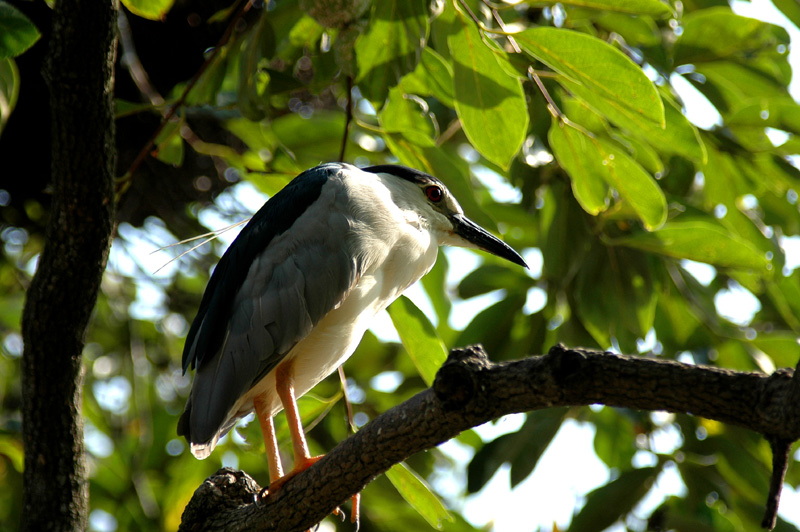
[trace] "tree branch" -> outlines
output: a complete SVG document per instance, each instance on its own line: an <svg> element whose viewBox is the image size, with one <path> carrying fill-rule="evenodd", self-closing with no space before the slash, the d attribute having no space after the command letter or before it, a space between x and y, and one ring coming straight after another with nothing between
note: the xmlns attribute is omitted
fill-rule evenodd
<svg viewBox="0 0 800 532"><path fill-rule="evenodd" d="M800 439L800 423L792 402L792 369L779 370L772 375L729 370L637 356L619 355L582 349L568 349L559 344L547 354L512 362L491 363L480 346L453 350L436 377L434 386L379 416L326 455L322 460L290 481L278 492L262 500L255 500L260 487L245 474L224 469L208 479L197 491L184 512L181 531L217 530L234 531L246 530L299 531L308 529L390 467L416 453L434 447L468 429L504 415L552 407L598 404L644 410L660 410L692 414L747 428L785 442Z"/></svg>

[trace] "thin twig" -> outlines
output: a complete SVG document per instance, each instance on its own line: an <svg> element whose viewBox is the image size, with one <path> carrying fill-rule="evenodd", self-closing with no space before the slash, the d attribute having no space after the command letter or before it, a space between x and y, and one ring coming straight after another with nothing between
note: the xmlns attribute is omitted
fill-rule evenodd
<svg viewBox="0 0 800 532"><path fill-rule="evenodd" d="M765 529L771 530L775 527L783 482L787 471L792 442L789 440L770 436L766 436L773 454L771 480L765 510L761 525Z"/></svg>
<svg viewBox="0 0 800 532"><path fill-rule="evenodd" d="M347 76L346 79L347 96L346 107L346 120L345 125L339 157L339 162L344 162L347 143L349 135L349 131L352 120L352 93L353 81L352 76Z"/></svg>
<svg viewBox="0 0 800 532"><path fill-rule="evenodd" d="M347 388L346 377L344 371L343 366L339 366L338 370L338 374L340 379L342 390L344 402L346 408L347 420L350 431L354 434L356 433L357 429L354 422L352 406L347 392Z"/></svg>
<svg viewBox="0 0 800 532"><path fill-rule="evenodd" d="M228 42L238 22L251 6L253 0L246 0L236 11L222 37L190 81L179 98L169 109L165 114L159 126L145 144L123 177L119 179L116 188L117 201L130 185L133 175L149 153L156 139L178 110L183 104L191 91L198 82L203 74L214 60L221 50Z"/></svg>
<svg viewBox="0 0 800 532"><path fill-rule="evenodd" d="M547 102L547 108L553 117L562 121L568 120L558 107L543 84L537 72L532 67L528 67L528 76L538 87Z"/></svg>
<svg viewBox="0 0 800 532"><path fill-rule="evenodd" d="M482 0L484 4L491 9L492 14L499 27L505 32L507 32L507 29L505 23L502 19L497 9L486 0ZM508 34L506 36L513 49L515 53L521 53L521 49L514 38L514 37Z"/></svg>

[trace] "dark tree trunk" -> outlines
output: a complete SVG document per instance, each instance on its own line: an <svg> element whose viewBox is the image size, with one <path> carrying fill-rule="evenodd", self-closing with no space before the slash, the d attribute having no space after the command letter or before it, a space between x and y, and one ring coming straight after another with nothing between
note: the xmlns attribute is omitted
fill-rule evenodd
<svg viewBox="0 0 800 532"><path fill-rule="evenodd" d="M23 436L25 459L22 530L30 531L54 531L85 530L87 522L88 496L81 415L82 353L86 328L96 300L110 245L114 218L114 172L115 158L112 90L117 8L115 2L91 0L57 0L53 14L52 32L43 71L50 93L52 140L52 206L46 234L46 242L27 296L22 325L25 346L22 365L23 409Z"/></svg>

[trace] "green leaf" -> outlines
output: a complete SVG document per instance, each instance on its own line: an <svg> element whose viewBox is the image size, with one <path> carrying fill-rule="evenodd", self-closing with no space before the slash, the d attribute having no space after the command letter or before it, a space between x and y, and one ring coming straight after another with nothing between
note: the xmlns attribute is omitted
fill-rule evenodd
<svg viewBox="0 0 800 532"><path fill-rule="evenodd" d="M795 0L772 0L773 5L781 11L795 26L800 27L800 4Z"/></svg>
<svg viewBox="0 0 800 532"><path fill-rule="evenodd" d="M712 61L740 54L755 54L759 49L773 48L780 44L789 45L788 35L782 28L762 21L734 14L728 6L719 6L687 13L682 20L683 31L675 46L675 65Z"/></svg>
<svg viewBox="0 0 800 532"><path fill-rule="evenodd" d="M613 244L636 248L676 258L693 260L717 266L753 270L764 271L769 262L764 254L749 242L727 232L714 223L699 220L670 222L659 230L647 233L643 232L613 240Z"/></svg>
<svg viewBox="0 0 800 532"><path fill-rule="evenodd" d="M519 292L526 291L535 285L535 281L519 268L498 264L488 264L477 268L468 274L458 285L458 293L459 297L467 299L496 290L505 289Z"/></svg>
<svg viewBox="0 0 800 532"><path fill-rule="evenodd" d="M530 55L589 91L596 93L621 112L638 117L643 121L649 121L663 128L665 125L664 106L655 87L640 68L624 54L605 42L589 35L569 30L546 27L536 27L513 35L518 44Z"/></svg>
<svg viewBox="0 0 800 532"><path fill-rule="evenodd" d="M573 517L569 530L579 532L601 532L631 511L634 507L647 493L661 470L660 466L629 470L622 472L618 478L607 484L589 493L586 498L586 503L579 513Z"/></svg>
<svg viewBox="0 0 800 532"><path fill-rule="evenodd" d="M444 521L452 522L453 518L439 499L432 491L425 481L421 478L404 463L397 463L385 473L388 478L401 496L435 529L442 530Z"/></svg>
<svg viewBox="0 0 800 532"><path fill-rule="evenodd" d="M704 162L706 157L706 151L697 130L676 105L672 103L667 99L663 99L665 123L664 127L649 120L643 120L639 115L629 108L607 98L603 95L569 79L561 77L557 81L576 97L583 101L591 108L628 133L648 143L658 151L664 153L682 155L695 161Z"/></svg>
<svg viewBox="0 0 800 532"><path fill-rule="evenodd" d="M431 147L435 146L434 138L438 132L432 119L433 117L424 101L415 96L405 94L400 87L394 87L389 92L389 97L378 117L380 126L387 132L402 134L405 138L417 145Z"/></svg>
<svg viewBox="0 0 800 532"><path fill-rule="evenodd" d="M20 82L19 72L15 62L10 59L0 59L0 134L1 134L11 114L14 109L18 98Z"/></svg>
<svg viewBox="0 0 800 532"><path fill-rule="evenodd" d="M181 130L186 121L181 117L181 119L169 122L161 131L155 140L156 152L156 158L164 163L179 166L183 163L184 151L183 140L180 134Z"/></svg>
<svg viewBox="0 0 800 532"><path fill-rule="evenodd" d="M649 15L657 17L666 17L672 15L673 11L670 5L660 0L568 0L556 2L544 2L555 4L557 3L565 5L588 8L606 11L612 11L636 15Z"/></svg>
<svg viewBox="0 0 800 532"><path fill-rule="evenodd" d="M654 321L657 294L650 269L651 265L644 254L629 250L609 248L595 245L585 259L585 265L579 270L576 281L578 283L575 309L583 326L603 348L611 347L611 337L616 338L621 345L628 337L643 338L652 327Z"/></svg>
<svg viewBox="0 0 800 532"><path fill-rule="evenodd" d="M589 415L589 420L594 423L597 429L595 433L593 444L595 452L600 459L610 468L621 470L628 469L637 450L636 443L636 431L632 421L623 411L609 407L605 407L597 412L592 411Z"/></svg>
<svg viewBox="0 0 800 532"><path fill-rule="evenodd" d="M173 5L175 0L122 0L123 5L127 8L134 14L141 17L152 20L162 20L169 11Z"/></svg>
<svg viewBox="0 0 800 532"><path fill-rule="evenodd" d="M266 68L267 60L273 55L275 46L274 32L265 13L260 19L257 25L243 41L239 61L239 77L237 91L237 105L243 116L253 121L259 121L266 117L266 113L269 108L269 94L270 76Z"/></svg>
<svg viewBox="0 0 800 532"><path fill-rule="evenodd" d="M617 190L619 194L630 206L648 229L654 229L660 226L666 221L667 209L666 199L658 184L642 167L620 148L605 139L591 137L581 130L567 124L553 123L548 137L559 162L570 175L575 196L583 208L592 215L596 214L607 208L605 183Z"/></svg>
<svg viewBox="0 0 800 532"><path fill-rule="evenodd" d="M0 60L16 57L24 52L28 49L40 38L41 34L33 23L18 9L7 2L0 0Z"/></svg>
<svg viewBox="0 0 800 532"><path fill-rule="evenodd" d="M404 75L414 70L419 60L427 38L429 26L428 17L428 2L424 0L385 0L374 3L367 31L357 39L355 46L358 74L356 81L365 96L379 108L389 88L395 86Z"/></svg>
<svg viewBox="0 0 800 532"><path fill-rule="evenodd" d="M773 361L776 367L795 367L800 357L800 345L796 334L789 332L779 332L767 333L759 332L757 336L751 342L751 344L769 356Z"/></svg>
<svg viewBox="0 0 800 532"><path fill-rule="evenodd" d="M608 184L617 190L621 197L630 205L646 227L651 230L660 227L666 221L667 213L667 206L666 199L655 179L651 176L623 150L605 139L597 139L597 146L603 168L602 175Z"/></svg>
<svg viewBox="0 0 800 532"><path fill-rule="evenodd" d="M575 198L586 212L592 215L596 215L605 210L609 205L606 181L601 175L599 166L601 158L595 145L588 136L574 127L569 126L558 120L553 120L548 135L548 139L554 155L561 166L569 176Z"/></svg>
<svg viewBox="0 0 800 532"><path fill-rule="evenodd" d="M431 386L438 370L447 358L447 352L444 345L437 335L434 328L428 319L411 300L405 296L401 296L387 308L388 312L404 346L426 384Z"/></svg>
<svg viewBox="0 0 800 532"><path fill-rule="evenodd" d="M521 81L508 75L495 57L495 52L483 41L481 33L473 22L459 12L460 31L448 37L448 46L453 60L455 107L465 134L477 151L494 164L507 169L511 160L521 147L527 130L529 119Z"/></svg>
<svg viewBox="0 0 800 532"><path fill-rule="evenodd" d="M561 426L569 410L566 406L541 410L528 413L526 421L518 431L500 436L480 448L469 464L467 474L467 493L475 493L488 483L500 467L507 463L511 463L511 482L513 488L529 476Z"/></svg>
<svg viewBox="0 0 800 532"><path fill-rule="evenodd" d="M422 58L413 72L405 76L400 82L400 86L404 92L424 96L434 96L443 104L449 107L454 108L453 81L453 74L452 67L435 51L429 47L425 47L422 54Z"/></svg>
<svg viewBox="0 0 800 532"><path fill-rule="evenodd" d="M610 12L606 11L595 18L595 23L610 32L614 32L620 35L629 46L658 46L661 42L661 33L657 25L652 18L647 16L633 17L617 12ZM666 3L661 5L666 7Z"/></svg>

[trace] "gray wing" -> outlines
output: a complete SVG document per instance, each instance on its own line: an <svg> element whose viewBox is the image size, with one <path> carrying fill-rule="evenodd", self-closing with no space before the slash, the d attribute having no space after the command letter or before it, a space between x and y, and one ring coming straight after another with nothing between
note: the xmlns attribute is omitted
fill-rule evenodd
<svg viewBox="0 0 800 532"><path fill-rule="evenodd" d="M236 401L277 365L298 342L307 336L315 325L329 312L338 306L358 280L360 273L359 260L351 251L352 230L345 205L338 201L334 186L323 187L320 197L283 233L274 237L264 250L255 257L232 303L230 315L219 350L199 366L193 385L190 402L179 426L179 432L186 435L191 443L208 443L225 433L236 421L230 411ZM200 329L208 324L201 322Z"/></svg>

